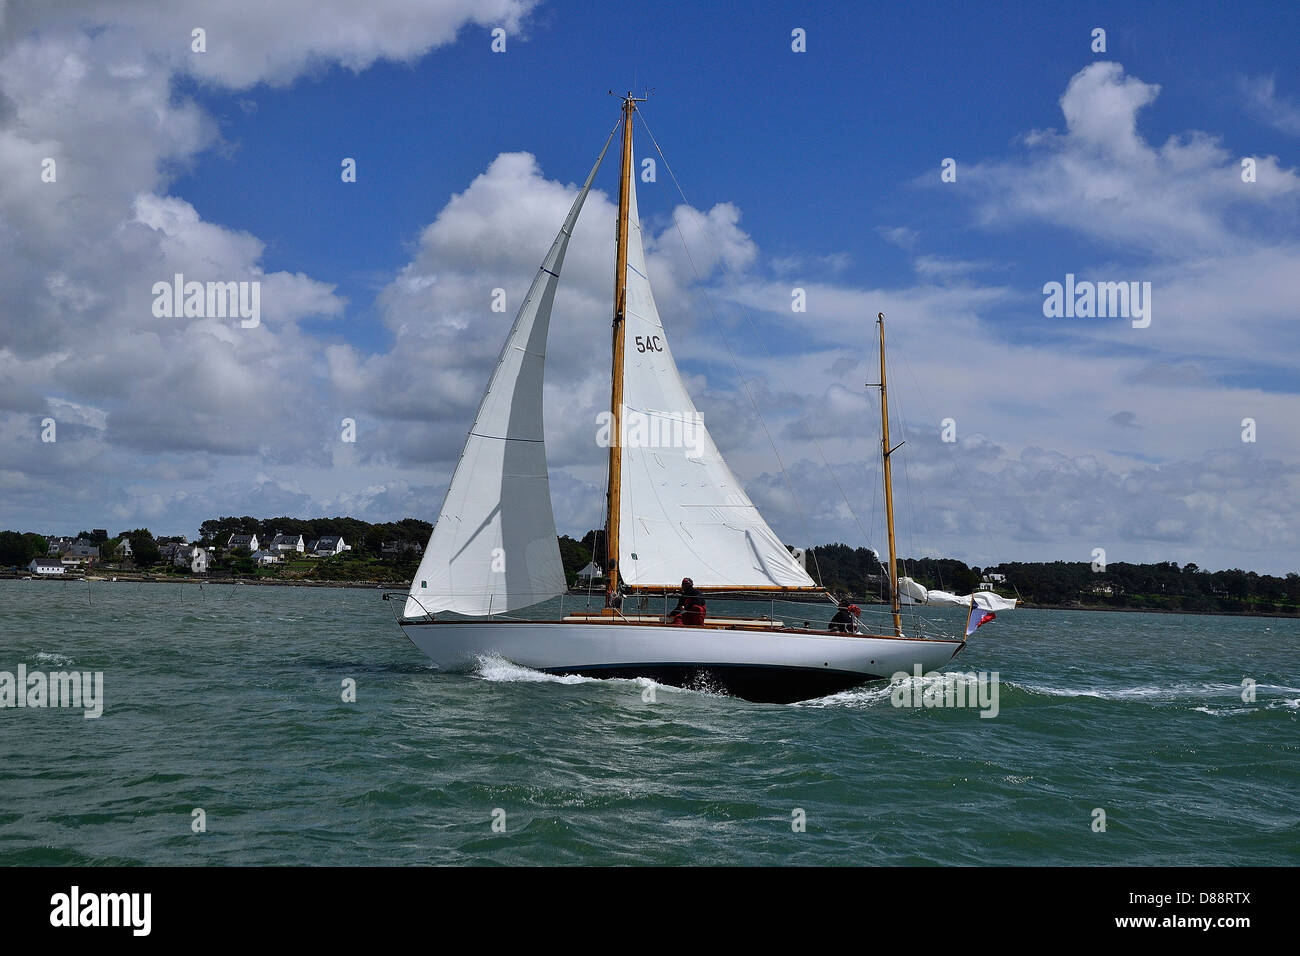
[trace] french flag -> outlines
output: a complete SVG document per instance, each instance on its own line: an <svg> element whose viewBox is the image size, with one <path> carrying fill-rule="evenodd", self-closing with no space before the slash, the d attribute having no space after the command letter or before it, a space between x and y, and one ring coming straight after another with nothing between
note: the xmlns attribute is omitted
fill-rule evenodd
<svg viewBox="0 0 1300 956"><path fill-rule="evenodd" d="M994 620L996 616L993 612L984 610L977 605L972 604L965 633L966 638L972 635L979 627L988 622Z"/></svg>

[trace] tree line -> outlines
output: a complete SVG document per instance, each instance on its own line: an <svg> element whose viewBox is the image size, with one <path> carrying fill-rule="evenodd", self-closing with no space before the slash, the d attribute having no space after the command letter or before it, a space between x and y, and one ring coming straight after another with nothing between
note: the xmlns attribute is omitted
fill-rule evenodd
<svg viewBox="0 0 1300 956"><path fill-rule="evenodd" d="M195 544L224 551L232 534L256 534L260 544L269 544L275 534L302 535L305 541L330 535L340 535L353 550L346 555L379 558L384 545L417 545L422 549L433 528L429 522L409 517L398 522L371 523L348 517L305 519L282 517L262 519L246 516L228 516L205 520L200 526L200 536ZM110 535L106 529L82 530L72 537L86 540L98 546L101 559L111 559L123 538L130 541L133 563L138 567L147 567L161 560L159 545L177 539L164 536L156 537L148 528L137 528ZM25 567L34 558L47 556L48 540L45 535L27 532L1 531L0 536L0 568ZM402 551L398 563L411 563L415 551Z"/></svg>
<svg viewBox="0 0 1300 956"><path fill-rule="evenodd" d="M226 516L203 521L200 526L200 544L224 547L232 534L256 534L260 544L268 544L276 534L302 535L305 541L326 536L338 535L356 551L379 555L384 544L402 543L424 546L433 530L429 522L413 518L406 518L396 522L372 523L349 517L301 519L287 517L263 518Z"/></svg>
<svg viewBox="0 0 1300 956"><path fill-rule="evenodd" d="M1300 613L1300 575L1293 571L1282 577L1237 569L1208 571L1193 563L1160 562L1147 564L1116 562L1095 568L1090 562L1006 562L989 567L969 566L957 560L934 558L901 558L898 573L909 576L924 586L964 594L976 589L988 574L1001 574L1007 580L992 584L995 592L1022 599L1026 605L1098 607L1194 612L1269 613ZM888 601L888 574L872 550L830 543L809 550L806 562L810 574L834 591Z"/></svg>
<svg viewBox="0 0 1300 956"><path fill-rule="evenodd" d="M1097 607L1195 612L1300 613L1300 574L1271 575L1237 569L1210 571L1191 563L1181 566L1172 561L1147 564L1111 563L1096 569L1088 562L1006 562L990 567L969 566L953 558L900 558L898 574L910 576L924 586L962 593L974 591L988 574L1004 574L1006 581L994 583L994 590L1030 605ZM425 545L432 530L431 523L410 517L396 522L371 523L348 517L304 519L286 517L264 518L225 516L202 522L198 544L224 550L230 534L255 534L267 544L275 534L302 535L305 540L339 534L354 550L344 554L350 561L379 559L384 544ZM811 576L830 590L868 600L888 601L888 573L873 550L834 542L808 549L804 562ZM578 539L562 534L557 541L569 585L578 584L577 573L591 561L604 568L605 552L603 529L592 529ZM76 536L100 545L102 555L109 558L123 537L130 540L136 566L147 566L159 561L158 539L141 527L110 536L105 529L83 530ZM47 538L39 534L0 531L0 568L22 567L47 553ZM415 563L415 553L407 551L395 562L404 569Z"/></svg>

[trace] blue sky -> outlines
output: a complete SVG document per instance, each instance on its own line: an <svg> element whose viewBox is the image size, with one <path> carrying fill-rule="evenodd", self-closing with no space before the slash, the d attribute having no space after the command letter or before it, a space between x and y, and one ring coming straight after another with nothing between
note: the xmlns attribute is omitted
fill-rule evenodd
<svg viewBox="0 0 1300 956"><path fill-rule="evenodd" d="M619 111L607 89L655 88L643 113L686 192L686 207L665 172L638 187L656 293L696 399L739 477L785 540L877 543L874 399L860 388L873 359L870 317L890 313L900 424L910 433L905 550L991 560L1086 559L1100 545L1116 560L1165 560L1290 571L1300 542L1300 410L1295 321L1300 80L1293 57L1300 16L1295 5L1087 4L1061 11L1042 4L892 6L747 4L744 13L685 4L373 2L363 18L350 3L69 4L0 4L0 237L13 253L0 271L0 378L0 526L65 533L89 526L190 533L216 513L433 517L488 369L511 318L482 307L498 285L516 302ZM607 162L578 233L553 332L547 425L560 530L578 534L599 521L600 460L585 440L607 378L608 212L617 166ZM180 270L267 279L264 328L246 336L206 323L161 322L147 313L149 285ZM1042 285L1066 276L1153 283L1154 322L1044 318ZM806 500L792 504L725 351L731 346ZM702 283L685 266L672 216L687 216L691 253L707 263ZM42 183L32 171L49 154L60 158L60 183ZM338 448L338 418L358 419L357 447ZM189 29L206 23L208 52L189 51ZM790 314L791 288L808 290L808 314ZM38 441L45 417L62 426L56 446ZM1240 158L1257 158L1258 182L1240 182ZM957 419L958 443L937 440L943 417ZM357 158L358 182L340 182L341 158ZM957 159L957 182L939 182L942 158ZM507 28L507 52L491 53L491 29ZM1240 441L1244 417L1258 420L1258 441ZM807 53L791 51L793 28L807 31ZM1091 51L1093 28L1106 29L1106 52ZM823 455L852 499L844 504ZM638 129L638 160L652 148Z"/></svg>
<svg viewBox="0 0 1300 956"><path fill-rule="evenodd" d="M746 227L776 255L811 250L848 254L868 281L884 281L909 265L906 256L876 233L872 224L897 221L932 228L946 251L991 250L1037 270L1084 251L1057 238L1049 250L1021 235L973 236L942 195L909 185L946 155L973 160L999 156L1028 129L1060 124L1059 95L1074 72L1092 60L1090 32L1107 26L1108 57L1163 87L1159 100L1144 116L1144 130L1154 142L1186 129L1212 129L1245 152L1282 155L1292 139L1243 113L1234 77L1291 67L1300 11L1286 3L1259 17L1242 8L1202 9L1187 17L1185 4L1091 4L1064 13L1040 3L1004 4L996 15L959 3L893 9L848 5L833 12L795 4L748 4L745 16L692 4L656 5L654 16L632 16L616 3L541 6L505 55L490 54L488 27L466 26L456 44L411 63L379 63L359 74L334 65L284 87L236 92L182 79L176 93L196 97L217 120L230 149L206 151L174 185L206 218L252 232L268 242L267 269L326 270L354 306L365 310L377 285L406 261L406 247L435 211L500 151L529 150L555 178L579 178L618 112L606 89L656 88L645 114L693 202L733 201L744 209ZM363 166L357 189L340 189L336 168L340 156L355 156ZM811 49L802 57L789 50L792 24L808 30ZM865 222L845 212L849 201Z"/></svg>

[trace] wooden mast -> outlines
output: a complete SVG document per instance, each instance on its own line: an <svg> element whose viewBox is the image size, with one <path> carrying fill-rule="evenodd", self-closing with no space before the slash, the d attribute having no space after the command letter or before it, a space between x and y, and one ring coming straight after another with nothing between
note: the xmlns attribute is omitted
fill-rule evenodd
<svg viewBox="0 0 1300 956"><path fill-rule="evenodd" d="M884 313L878 313L878 319L880 350L880 390L881 404L883 469L887 518L891 604L895 636L902 637L895 544L894 517L892 497L891 455L895 449L890 448L887 397L884 334Z"/></svg>
<svg viewBox="0 0 1300 956"><path fill-rule="evenodd" d="M635 98L630 91L623 99L623 131L614 297L611 391L611 435L608 477L606 541L606 607L612 607L619 590L619 524L621 505L621 422L622 418L627 256L631 178L633 163L632 138L632 118L638 102L643 102L645 98Z"/></svg>

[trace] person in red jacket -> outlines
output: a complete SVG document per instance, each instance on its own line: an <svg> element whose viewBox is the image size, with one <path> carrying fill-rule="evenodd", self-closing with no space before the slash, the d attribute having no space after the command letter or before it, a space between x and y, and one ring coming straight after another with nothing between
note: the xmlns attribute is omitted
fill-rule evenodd
<svg viewBox="0 0 1300 956"><path fill-rule="evenodd" d="M860 608L851 602L849 598L846 596L841 599L838 610L829 623L829 630L836 632L852 632L856 630L856 620L860 614Z"/></svg>
<svg viewBox="0 0 1300 956"><path fill-rule="evenodd" d="M704 597L694 586L691 578L687 577L683 579L678 604L668 615L668 623L690 626L701 626L704 622L706 607Z"/></svg>

